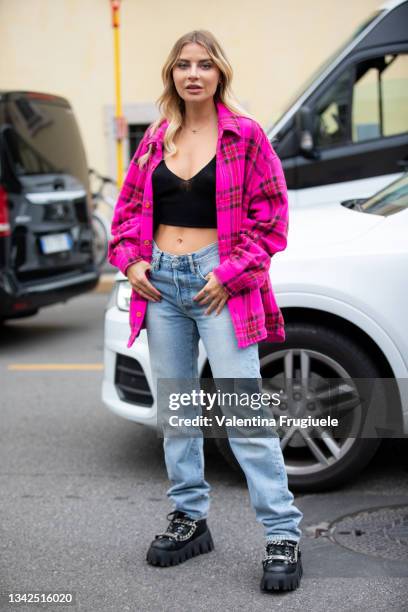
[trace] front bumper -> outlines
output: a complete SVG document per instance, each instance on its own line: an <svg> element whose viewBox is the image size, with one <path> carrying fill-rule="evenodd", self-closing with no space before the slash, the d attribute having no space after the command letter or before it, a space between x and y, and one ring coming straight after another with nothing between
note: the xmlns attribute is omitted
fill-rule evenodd
<svg viewBox="0 0 408 612"><path fill-rule="evenodd" d="M142 329L131 348L126 347L129 334L129 312L120 311L116 306L111 306L105 313L104 374L101 399L108 409L120 416L152 428L157 428L157 391L154 387L150 361L146 329ZM201 373L207 359L205 350L200 339L199 346L198 368Z"/></svg>
<svg viewBox="0 0 408 612"><path fill-rule="evenodd" d="M104 373L102 388L102 401L111 411L122 417L153 428L157 427L157 411L149 358L146 329L142 330L131 349L126 348L129 332L128 312L120 311L115 305L106 311L105 318ZM142 400L138 402L138 398Z"/></svg>

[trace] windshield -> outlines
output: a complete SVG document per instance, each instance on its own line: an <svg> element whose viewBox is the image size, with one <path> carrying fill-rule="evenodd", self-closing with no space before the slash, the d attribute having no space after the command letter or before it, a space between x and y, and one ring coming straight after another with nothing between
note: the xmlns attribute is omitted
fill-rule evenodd
<svg viewBox="0 0 408 612"><path fill-rule="evenodd" d="M308 89L315 80L317 80L326 69L351 43L371 22L375 20L382 11L377 10L357 28L349 38L344 42L321 64L318 67L307 79L301 86L299 86L289 100L285 105L285 110L280 114L279 118L270 125L266 130L267 132L272 130L273 126L278 123L294 104L299 97Z"/></svg>
<svg viewBox="0 0 408 612"><path fill-rule="evenodd" d="M388 216L397 213L408 208L408 172L403 177L396 180L387 187L370 198L360 205L360 210L367 213Z"/></svg>

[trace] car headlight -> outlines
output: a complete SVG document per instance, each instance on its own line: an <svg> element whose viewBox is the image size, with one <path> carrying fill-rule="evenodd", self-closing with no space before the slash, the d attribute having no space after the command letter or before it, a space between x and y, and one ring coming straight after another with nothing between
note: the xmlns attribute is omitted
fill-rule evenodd
<svg viewBox="0 0 408 612"><path fill-rule="evenodd" d="M117 308L123 311L129 311L132 288L128 281L117 281L116 300L116 304Z"/></svg>
<svg viewBox="0 0 408 612"><path fill-rule="evenodd" d="M106 311L115 306L116 306L116 302L117 284L119 283L113 283L112 289L110 293L107 301L105 305L104 310Z"/></svg>

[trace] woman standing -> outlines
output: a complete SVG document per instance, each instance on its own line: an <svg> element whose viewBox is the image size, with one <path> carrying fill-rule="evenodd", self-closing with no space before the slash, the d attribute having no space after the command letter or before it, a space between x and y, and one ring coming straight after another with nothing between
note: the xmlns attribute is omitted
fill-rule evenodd
<svg viewBox="0 0 408 612"><path fill-rule="evenodd" d="M283 317L275 301L269 277L270 257L286 247L288 213L286 185L280 161L260 125L239 106L231 92L232 69L220 45L209 31L198 30L186 34L176 42L162 70L164 90L159 99L160 117L147 130L133 158L116 206L108 259L127 276L133 289L130 310L131 335L127 347L131 346L142 328L146 327L153 376L156 390L160 379L198 379L198 341L202 338L214 378L261 379L258 341L282 342L285 338ZM229 437L230 445L246 476L251 502L259 522L263 524L266 541L261 588L265 590L290 590L298 587L302 573L299 547L301 511L294 507L278 437L255 437ZM147 561L152 565L171 566L214 548L207 522L210 486L204 478L203 433L189 437L164 436L165 461L171 485L168 494L175 506L166 532L156 535L147 553ZM183 416L197 416L194 406L186 407Z"/></svg>

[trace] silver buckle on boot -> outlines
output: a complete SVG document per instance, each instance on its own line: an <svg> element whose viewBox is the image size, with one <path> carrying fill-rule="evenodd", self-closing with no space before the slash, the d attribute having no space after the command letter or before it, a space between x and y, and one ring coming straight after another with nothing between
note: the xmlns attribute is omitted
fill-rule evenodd
<svg viewBox="0 0 408 612"><path fill-rule="evenodd" d="M298 557L299 543L293 544L289 542L279 541L274 541L272 540L266 544L265 553L264 557L263 562L267 562L276 560L283 561L287 561L291 563L297 563ZM272 553L268 554L267 552L267 548L269 544L276 545L280 545L287 546L293 549L292 553L289 555L280 554L276 553Z"/></svg>
<svg viewBox="0 0 408 612"><path fill-rule="evenodd" d="M190 530L184 535L180 534L176 534L168 531L170 525L165 532L160 534L156 535L156 538L160 538L165 537L174 539L176 541L183 541L187 540L192 536L196 529L197 525L195 521L185 518L176 518L170 523L178 523L190 526Z"/></svg>

